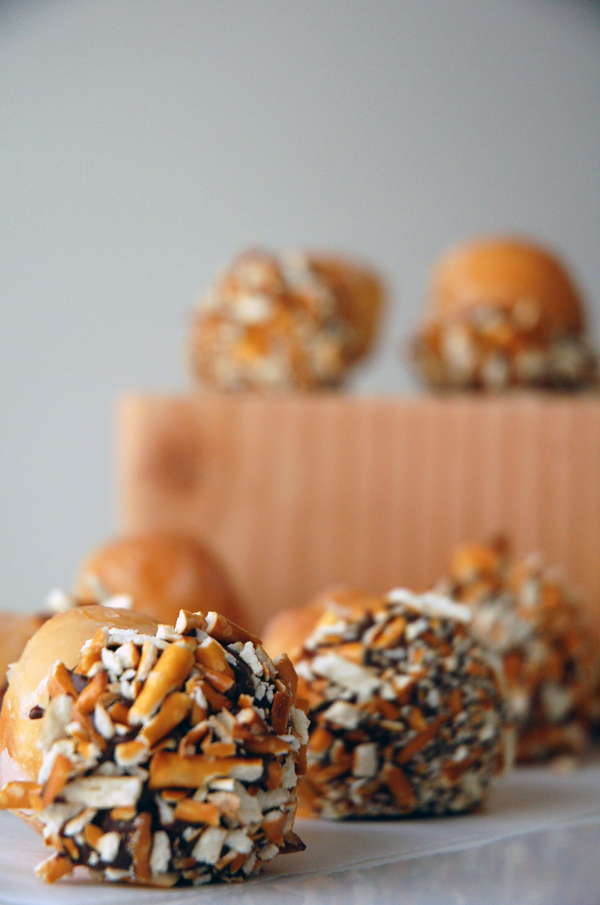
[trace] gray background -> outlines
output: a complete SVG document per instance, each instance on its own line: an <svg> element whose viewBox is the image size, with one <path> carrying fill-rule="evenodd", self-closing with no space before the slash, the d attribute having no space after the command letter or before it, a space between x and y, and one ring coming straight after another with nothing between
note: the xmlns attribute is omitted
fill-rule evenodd
<svg viewBox="0 0 600 905"><path fill-rule="evenodd" d="M113 531L115 520L112 419L114 398L124 388L167 390L188 388L184 349L191 304L214 270L245 245L325 247L358 253L378 264L394 292L378 353L353 381L358 392L387 393L414 389L397 350L417 321L429 264L444 247L465 236L490 231L518 231L547 242L564 254L588 299L594 338L600 337L600 13L596 4L553 0L338 0L259 2L199 0L43 0L0 3L0 295L2 318L0 369L0 609L39 609L49 588L69 585L81 555Z"/></svg>

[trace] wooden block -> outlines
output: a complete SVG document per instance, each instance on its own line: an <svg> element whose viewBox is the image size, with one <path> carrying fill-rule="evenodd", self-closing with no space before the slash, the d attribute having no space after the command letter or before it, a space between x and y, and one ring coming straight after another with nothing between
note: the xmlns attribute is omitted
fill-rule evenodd
<svg viewBox="0 0 600 905"><path fill-rule="evenodd" d="M197 393L184 396L125 395L118 404L118 491L121 529L165 528L190 530L209 543L230 569L248 609L247 628L258 632L272 611L302 603L331 583L346 582L381 593L396 585L427 589L445 572L448 552L456 543L506 533L518 555L539 550L582 588L586 604L600 628L600 397L517 394L485 399L474 395L369 398L342 394L261 396Z"/></svg>

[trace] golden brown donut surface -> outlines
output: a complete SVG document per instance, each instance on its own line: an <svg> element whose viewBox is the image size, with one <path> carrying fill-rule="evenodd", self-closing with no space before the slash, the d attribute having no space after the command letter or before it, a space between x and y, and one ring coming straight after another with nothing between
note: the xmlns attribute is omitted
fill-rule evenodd
<svg viewBox="0 0 600 905"><path fill-rule="evenodd" d="M192 370L206 385L223 390L297 389L308 390L337 387L343 382L350 366L364 356L373 344L379 323L384 293L381 281L369 268L344 257L295 252L273 253L254 249L240 254L201 298L193 323L190 346Z"/></svg>
<svg viewBox="0 0 600 905"><path fill-rule="evenodd" d="M157 621L143 614L117 609L93 606L73 608L44 622L26 645L20 659L12 666L9 685L6 692L0 718L0 785L15 779L32 779L36 777L42 762L43 755L37 744L41 727L41 721L28 719L31 709L37 706L45 708L48 702L48 685L51 668L59 660L69 669L73 668L79 657L82 646L94 636L100 627L109 625L116 628L154 633L158 625Z"/></svg>
<svg viewBox="0 0 600 905"><path fill-rule="evenodd" d="M66 607L80 603L97 603L115 595L129 597L131 610L145 613L163 622L174 622L180 610L216 610L232 620L242 621L239 602L226 570L208 548L193 537L174 532L147 532L113 539L93 550L81 564L77 579L74 600L61 593L49 595L46 607L40 614L21 614L6 612L0 614L0 703L6 687L5 677L8 665L18 660L27 642L42 624L53 615L55 602L62 596L58 606Z"/></svg>
<svg viewBox="0 0 600 905"><path fill-rule="evenodd" d="M380 324L385 294L385 289L381 277L366 265L346 257L312 253L307 253L307 259L311 268L328 285L338 301L338 306L342 317L353 327L354 333L353 341L346 352L346 358L351 363L358 361L370 352L375 342Z"/></svg>
<svg viewBox="0 0 600 905"><path fill-rule="evenodd" d="M336 585L321 592L305 605L280 611L272 616L267 622L262 633L263 645L272 657L284 653L293 658L325 613L336 614L341 618L358 615L371 606L376 608L380 599L350 586Z"/></svg>
<svg viewBox="0 0 600 905"><path fill-rule="evenodd" d="M585 334L585 317L580 294L565 266L553 253L533 242L516 237L489 237L463 243L445 253L434 267L428 293L425 323L414 345L414 361L426 383L439 388L473 388L497 390L512 386L523 386L574 389L597 385L597 362Z"/></svg>
<svg viewBox="0 0 600 905"><path fill-rule="evenodd" d="M45 620L46 616L35 614L21 614L10 612L2 612L0 616L0 706L7 686L7 675L8 667L19 659L28 641L35 633Z"/></svg>
<svg viewBox="0 0 600 905"><path fill-rule="evenodd" d="M175 621L180 609L209 611L214 610L233 620L242 621L238 599L226 570L208 548L193 537L174 532L162 531L128 535L111 540L91 552L82 563L76 580L75 595L79 602L99 602L106 596L125 595L130 597L132 610L144 612L160 621L170 623Z"/></svg>
<svg viewBox="0 0 600 905"><path fill-rule="evenodd" d="M577 332L584 327L584 316L579 293L564 266L553 253L533 242L513 237L494 237L468 241L449 250L438 262L433 271L429 295L431 314L443 318L487 301L511 308L524 299L539 306L537 319L544 333Z"/></svg>
<svg viewBox="0 0 600 905"><path fill-rule="evenodd" d="M161 624L139 613L89 606L70 609L50 620L30 642L14 672L0 717L2 781L0 805L25 814L56 852L36 869L40 877L51 883L80 865L88 867L97 878L151 886L200 885L216 880L240 881L256 873L278 853L302 850L303 845L294 832L297 774L303 770L308 720L297 706L295 673L287 657L272 662L256 638L219 614L181 611L174 627Z"/></svg>

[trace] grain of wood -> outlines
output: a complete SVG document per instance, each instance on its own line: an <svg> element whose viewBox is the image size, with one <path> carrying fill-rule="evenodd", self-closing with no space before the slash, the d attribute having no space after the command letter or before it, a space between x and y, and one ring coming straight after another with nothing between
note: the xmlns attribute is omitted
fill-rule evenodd
<svg viewBox="0 0 600 905"><path fill-rule="evenodd" d="M378 593L400 584L419 590L430 587L445 571L448 551L462 540L484 540L501 531L510 538L518 555L540 549L549 563L557 563L582 590L585 603L600 630L600 399L595 395L571 397L521 393L489 398L474 395L368 398L343 394L258 396L196 393L176 396L127 393L120 399L117 416L117 485L120 525L123 530L162 528L189 530L210 544L230 570L245 602L248 629L259 632L269 614L302 603L331 583L348 582Z"/></svg>

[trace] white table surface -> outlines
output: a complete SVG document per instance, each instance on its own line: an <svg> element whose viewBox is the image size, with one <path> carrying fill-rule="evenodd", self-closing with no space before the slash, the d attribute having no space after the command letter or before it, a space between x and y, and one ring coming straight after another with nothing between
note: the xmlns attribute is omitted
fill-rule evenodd
<svg viewBox="0 0 600 905"><path fill-rule="evenodd" d="M278 857L261 877L240 885L168 890L134 889L112 884L90 882L84 869L49 887L34 875L33 867L48 854L38 837L10 813L0 813L0 905L174 905L284 905L414 905L600 905L600 762L596 757L573 772L561 773L544 767L519 768L495 783L485 811L463 817L346 823L298 820L295 826L308 847L305 853Z"/></svg>

